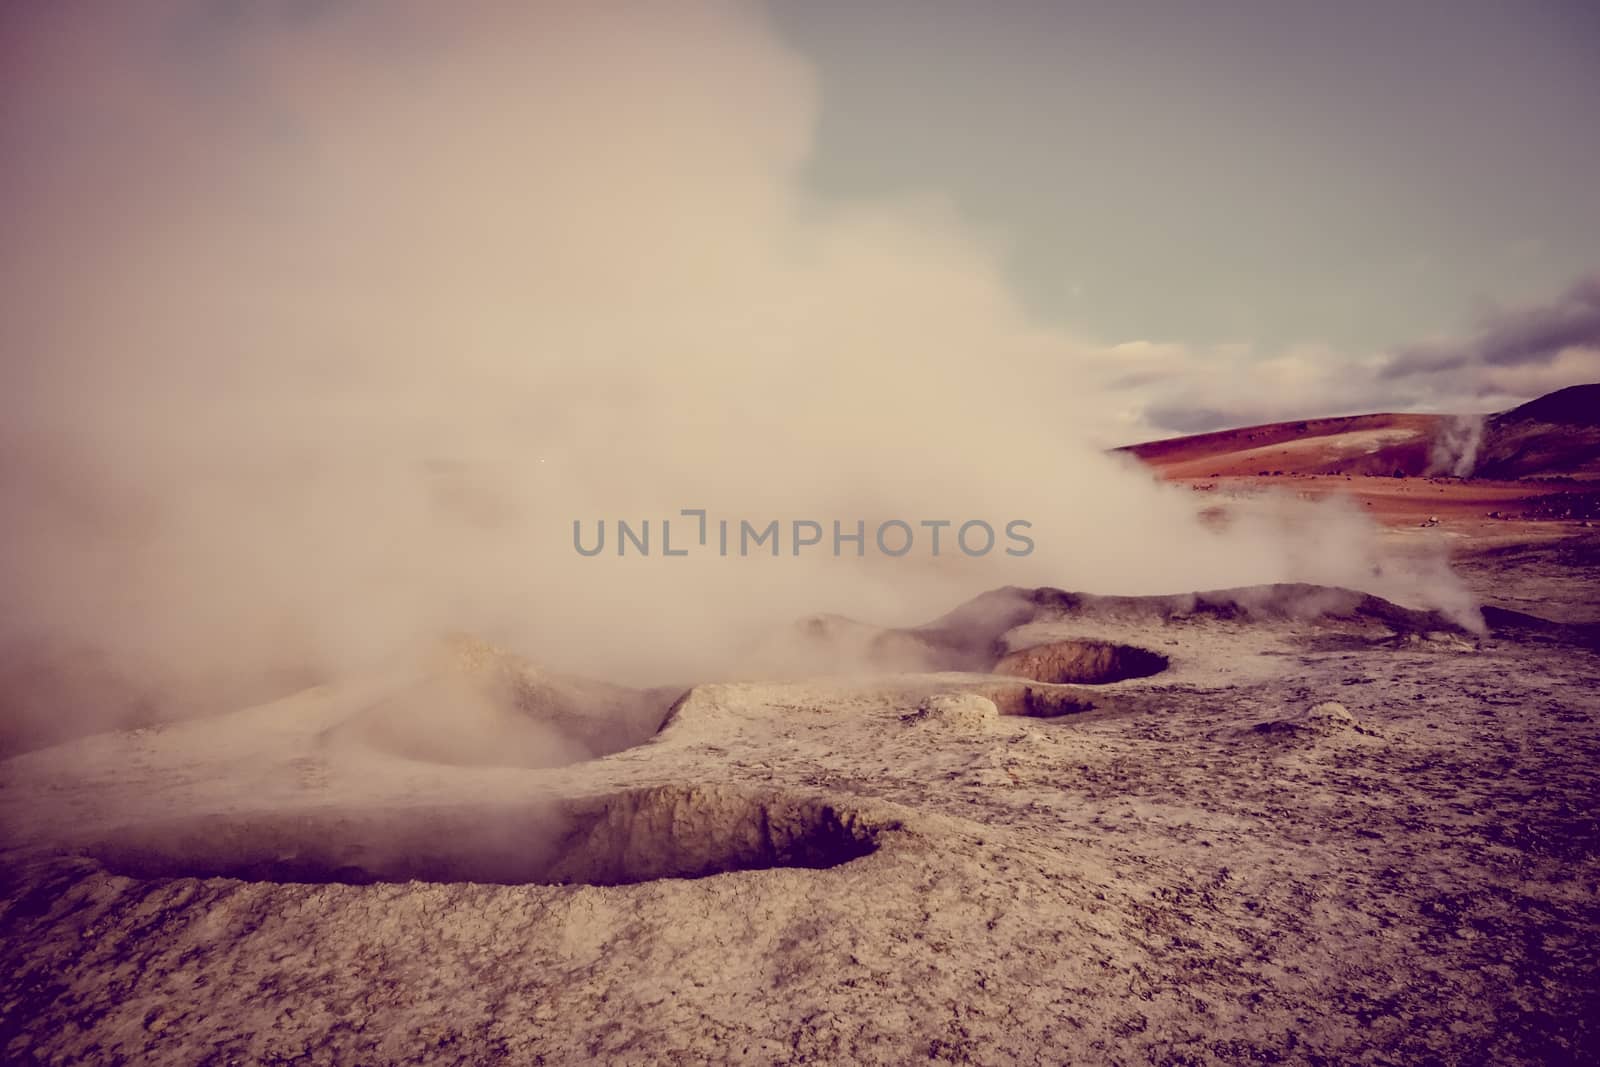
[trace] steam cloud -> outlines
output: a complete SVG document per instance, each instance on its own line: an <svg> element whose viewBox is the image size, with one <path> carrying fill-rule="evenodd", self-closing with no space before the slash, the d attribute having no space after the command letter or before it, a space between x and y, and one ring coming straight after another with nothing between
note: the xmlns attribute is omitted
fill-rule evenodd
<svg viewBox="0 0 1600 1067"><path fill-rule="evenodd" d="M1293 579L1343 584L1467 610L1464 596L1437 564L1395 586L1365 521L1344 509L1272 501L1219 531L1198 522L1193 500L1087 443L1099 398L1083 393L1070 339L1030 321L1005 286L996 251L933 196L841 205L813 198L800 180L820 100L810 71L748 6L726 3L627 6L359 2L254 6L175 1L125 6L8 5L0 130L4 206L0 503L8 517L0 577L9 609L0 623L13 733L60 733L63 717L110 725L137 691L158 715L226 706L370 663L448 631L480 632L558 667L625 681L687 680L731 663L751 628L826 609L894 623L932 617L968 594L1010 582L1142 594ZM1037 550L1024 558L580 558L570 547L572 521L674 515L684 507L758 519L1030 520ZM76 688L39 682L63 663Z"/></svg>
<svg viewBox="0 0 1600 1067"><path fill-rule="evenodd" d="M1485 417L1476 415L1463 415L1450 418L1430 447L1429 463L1425 473L1429 475L1450 475L1456 477L1468 477L1473 474L1483 442Z"/></svg>

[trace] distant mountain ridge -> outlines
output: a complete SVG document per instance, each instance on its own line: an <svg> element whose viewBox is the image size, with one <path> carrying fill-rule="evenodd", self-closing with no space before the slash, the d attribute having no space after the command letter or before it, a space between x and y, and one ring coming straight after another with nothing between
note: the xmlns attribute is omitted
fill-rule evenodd
<svg viewBox="0 0 1600 1067"><path fill-rule="evenodd" d="M1547 394L1511 410L1489 417L1485 423L1484 441L1473 472L1477 477L1512 478L1540 475L1600 475L1600 383L1570 387Z"/></svg>
<svg viewBox="0 0 1600 1067"><path fill-rule="evenodd" d="M1532 421L1554 424L1590 427L1600 427L1600 383L1568 387L1542 396L1510 410L1491 417L1491 422L1502 424Z"/></svg>
<svg viewBox="0 0 1600 1067"><path fill-rule="evenodd" d="M1279 422L1150 441L1115 450L1131 454L1170 478L1331 474L1476 477L1508 480L1533 477L1600 477L1600 382L1561 389L1499 414L1486 415L1443 415L1384 413Z"/></svg>

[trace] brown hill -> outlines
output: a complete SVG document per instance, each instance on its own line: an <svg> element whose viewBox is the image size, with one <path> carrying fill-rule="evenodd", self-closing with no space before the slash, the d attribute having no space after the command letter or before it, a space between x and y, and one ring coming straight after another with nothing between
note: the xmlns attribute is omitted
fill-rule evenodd
<svg viewBox="0 0 1600 1067"><path fill-rule="evenodd" d="M1600 427L1600 383L1568 387L1545 395L1495 417L1494 421L1506 423L1530 422L1585 427Z"/></svg>
<svg viewBox="0 0 1600 1067"><path fill-rule="evenodd" d="M1142 443L1122 448L1171 479L1308 475L1434 475L1507 479L1560 476L1600 476L1600 383L1562 389L1506 412L1488 416L1384 413L1272 423Z"/></svg>
<svg viewBox="0 0 1600 1067"><path fill-rule="evenodd" d="M1575 476L1600 474L1600 383L1568 387L1487 419L1483 447L1473 472L1476 476L1501 479L1545 475Z"/></svg>
<svg viewBox="0 0 1600 1067"><path fill-rule="evenodd" d="M1449 417L1435 415L1381 413L1265 424L1139 444L1122 448L1160 471L1165 476L1178 479L1226 476L1262 476L1302 474L1391 474L1398 469L1408 474L1421 474L1428 468L1432 443Z"/></svg>

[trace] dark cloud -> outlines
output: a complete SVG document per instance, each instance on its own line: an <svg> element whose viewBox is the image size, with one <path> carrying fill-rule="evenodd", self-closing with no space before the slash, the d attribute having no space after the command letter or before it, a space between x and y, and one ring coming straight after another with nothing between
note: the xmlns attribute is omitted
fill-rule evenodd
<svg viewBox="0 0 1600 1067"><path fill-rule="evenodd" d="M1476 367L1501 367L1548 363L1565 349L1576 347L1600 347L1600 272L1580 279L1553 302L1498 312L1486 318L1475 335L1457 342L1412 345L1398 350L1381 375L1389 379Z"/></svg>

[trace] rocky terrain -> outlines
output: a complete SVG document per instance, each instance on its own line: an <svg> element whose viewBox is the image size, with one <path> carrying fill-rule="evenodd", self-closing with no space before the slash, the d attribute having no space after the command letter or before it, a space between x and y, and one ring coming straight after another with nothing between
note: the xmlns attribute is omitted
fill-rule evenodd
<svg viewBox="0 0 1600 1067"><path fill-rule="evenodd" d="M1600 752L1594 585L1559 584L1594 546L1531 546L1463 569L1480 588L1543 575L1560 606L1490 606L1483 635L1360 593L1295 585L1169 597L1088 597L1055 590L998 590L926 626L896 631L824 616L796 627L820 655L877 662L876 674L698 685L685 692L639 692L554 677L503 653L461 642L409 677L354 680L230 715L82 739L0 763L5 852L3 1058L16 1063L677 1062L1592 1063L1600 1046L1600 806L1592 789Z"/></svg>
<svg viewBox="0 0 1600 1067"><path fill-rule="evenodd" d="M1472 466L1471 474L1491 478L1514 478L1543 475L1590 475L1600 474L1600 385L1581 385L1556 391L1485 420L1483 444Z"/></svg>

